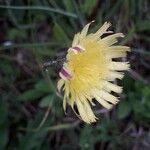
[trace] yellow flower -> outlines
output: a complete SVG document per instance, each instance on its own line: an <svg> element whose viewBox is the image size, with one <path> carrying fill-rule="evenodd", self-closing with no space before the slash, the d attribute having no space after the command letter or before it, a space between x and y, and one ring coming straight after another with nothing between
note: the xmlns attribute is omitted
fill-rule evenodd
<svg viewBox="0 0 150 150"><path fill-rule="evenodd" d="M118 42L118 37L123 37L125 36L121 33L112 34L103 38L101 36L107 33L112 33L112 31L107 31L111 24L106 22L105 22L103 26L95 33L87 34L90 23L85 26L81 32L76 34L74 37L72 45L69 49L66 57L66 61L63 66L59 74L61 78L58 82L57 86L60 93L61 89L64 91L64 95L63 106L64 110L66 110L66 102L70 105L74 111L84 122L89 123L95 122L97 118L94 114L91 108L91 105L95 105L93 101L94 99L98 101L101 105L108 109L111 109L113 105L114 105L118 102L118 98L110 93L113 92L118 93L122 93L122 87L115 85L113 81L117 79L123 79L123 71L129 69L129 62L118 62L111 60L114 58L126 57L127 51L130 51L129 47L123 46L113 45ZM76 113L74 109L74 105L76 105L79 113Z"/></svg>

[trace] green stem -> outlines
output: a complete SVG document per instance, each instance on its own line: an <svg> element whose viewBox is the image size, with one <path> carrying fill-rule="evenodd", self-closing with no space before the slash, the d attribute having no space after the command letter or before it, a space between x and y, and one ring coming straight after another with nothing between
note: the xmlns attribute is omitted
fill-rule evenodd
<svg viewBox="0 0 150 150"><path fill-rule="evenodd" d="M25 128L23 127L19 128L19 130L32 132L36 132L40 130L45 131L55 131L67 129L73 128L77 126L80 122L79 120L77 121L73 122L75 123L70 123L60 124L48 127L43 128L41 129L37 128L33 129Z"/></svg>

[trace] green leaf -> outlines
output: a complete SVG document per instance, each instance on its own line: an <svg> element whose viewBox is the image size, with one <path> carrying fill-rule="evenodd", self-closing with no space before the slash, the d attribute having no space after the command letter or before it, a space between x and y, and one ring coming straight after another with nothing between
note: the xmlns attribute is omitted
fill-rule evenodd
<svg viewBox="0 0 150 150"><path fill-rule="evenodd" d="M11 61L0 59L0 64L1 72L3 75L2 79L0 76L0 83L3 84L7 84L10 85L13 81L14 83L14 80L18 77L19 73L19 70L17 70L17 67L14 67L14 63L11 62Z"/></svg>
<svg viewBox="0 0 150 150"><path fill-rule="evenodd" d="M41 107L48 107L50 104L51 102L51 106L54 98L54 95L48 95L44 97L43 97L40 102L39 105Z"/></svg>
<svg viewBox="0 0 150 150"><path fill-rule="evenodd" d="M8 113L8 109L6 101L1 97L3 96L0 96L0 125L4 123L6 121Z"/></svg>
<svg viewBox="0 0 150 150"><path fill-rule="evenodd" d="M1 150L5 149L6 143L7 145L8 137L8 131L7 130L8 126L7 117L8 113L8 109L6 101L4 100L2 96L0 96L0 148Z"/></svg>
<svg viewBox="0 0 150 150"><path fill-rule="evenodd" d="M26 38L27 36L27 32L26 32L23 30L12 29L10 30L9 30L8 34L8 38L12 40L18 38L16 37L22 38Z"/></svg>
<svg viewBox="0 0 150 150"><path fill-rule="evenodd" d="M0 149L3 150L4 150L8 141L8 137L7 124L5 123L3 124L1 124L0 127Z"/></svg>
<svg viewBox="0 0 150 150"><path fill-rule="evenodd" d="M45 43L45 46L41 47L43 48L39 47L36 49L36 50L38 54L44 57L44 56L48 57L49 56L54 56L56 52L54 49L47 47L49 48L47 48ZM58 44L59 44L59 43L58 42ZM61 44L61 46L62 46L62 45Z"/></svg>
<svg viewBox="0 0 150 150"><path fill-rule="evenodd" d="M118 107L118 112L117 110L118 118L121 119L122 119L128 116L131 111L131 108L130 103L124 100L125 101L120 102L119 106Z"/></svg>
<svg viewBox="0 0 150 150"><path fill-rule="evenodd" d="M81 8L82 12L85 14L89 16L92 12L95 6L96 6L97 0L86 0L82 3Z"/></svg>
<svg viewBox="0 0 150 150"><path fill-rule="evenodd" d="M140 21L140 22L136 24L136 30L142 32L143 31L147 31L145 30L149 31L150 29L150 21L148 20L142 20L144 21Z"/></svg>
<svg viewBox="0 0 150 150"><path fill-rule="evenodd" d="M80 141L80 145L82 150L90 150L88 149L92 150L94 145L93 141L94 141L92 134L92 127L88 126L86 126L81 130Z"/></svg>
<svg viewBox="0 0 150 150"><path fill-rule="evenodd" d="M46 132L44 131L39 131L35 132L26 132L26 133L23 137L19 137L20 140L19 143L18 149L25 150L29 150L38 149L38 146L39 148L42 144L45 138L46 134Z"/></svg>
<svg viewBox="0 0 150 150"><path fill-rule="evenodd" d="M43 92L39 92L39 91L35 89L31 89L31 90L26 91L19 96L18 99L22 101L27 102L34 101L41 97L43 94Z"/></svg>
<svg viewBox="0 0 150 150"><path fill-rule="evenodd" d="M71 0L67 0L63 1L63 2L67 11L72 12L74 9L73 5Z"/></svg>
<svg viewBox="0 0 150 150"><path fill-rule="evenodd" d="M48 84L48 82L47 84L45 80L41 80L37 82L35 86L36 90L37 90L44 93L50 93L51 90Z"/></svg>
<svg viewBox="0 0 150 150"><path fill-rule="evenodd" d="M53 30L54 38L58 41L65 42L66 44L70 41L64 30L59 24L55 22L55 24Z"/></svg>
<svg viewBox="0 0 150 150"><path fill-rule="evenodd" d="M25 125L25 132L26 130L25 134L18 134L18 138L19 142L17 148L19 150L40 150L39 147L41 147L43 143L46 139L47 132L43 130L38 130L33 132L32 133L30 129L37 129L37 126L38 128L40 121L41 123L41 118L43 117L43 113L42 113L38 111L37 112L34 118L35 119L29 120L28 119L28 123L26 127ZM49 123L50 125L50 122Z"/></svg>
<svg viewBox="0 0 150 150"><path fill-rule="evenodd" d="M143 88L142 92L143 98L143 102L145 105L146 107L147 105L147 109L148 107L150 111L150 87L146 86L148 87Z"/></svg>

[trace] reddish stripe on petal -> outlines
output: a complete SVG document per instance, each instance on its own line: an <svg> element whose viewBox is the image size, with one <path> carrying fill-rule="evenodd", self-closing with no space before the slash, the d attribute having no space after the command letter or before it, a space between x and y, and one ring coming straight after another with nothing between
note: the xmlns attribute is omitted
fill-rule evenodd
<svg viewBox="0 0 150 150"><path fill-rule="evenodd" d="M84 51L85 49L79 46L74 46L76 47L72 47L73 51L76 53L78 53Z"/></svg>
<svg viewBox="0 0 150 150"><path fill-rule="evenodd" d="M60 76L66 79L72 78L71 77L71 76L67 70L63 68L62 68L59 74Z"/></svg>
<svg viewBox="0 0 150 150"><path fill-rule="evenodd" d="M72 48L78 52L81 52L83 50L81 48L76 46L77 47L74 47Z"/></svg>

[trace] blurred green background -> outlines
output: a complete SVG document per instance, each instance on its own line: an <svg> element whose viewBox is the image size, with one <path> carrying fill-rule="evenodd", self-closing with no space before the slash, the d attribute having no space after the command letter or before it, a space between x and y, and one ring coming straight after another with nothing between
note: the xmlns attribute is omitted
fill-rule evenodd
<svg viewBox="0 0 150 150"><path fill-rule="evenodd" d="M0 150L81 150L150 150L150 56L150 33L150 0L56 0L1 0L0 3ZM62 98L57 96L56 85L58 78L58 71L63 63L56 64L44 71L42 68L43 63L49 60L55 60L64 57L67 49L70 45L74 34L82 29L84 25L92 20L96 20L92 25L91 31L96 31L106 20L112 23L112 29L116 32L122 32L127 36L120 42L131 47L132 51L127 57L131 63L131 70L126 74L124 80L120 83L124 88L123 92L120 96L120 103L114 109L109 112L100 106L96 107L95 112L99 119L97 123L90 125L85 124L77 118L69 107L65 116L62 106Z"/></svg>

